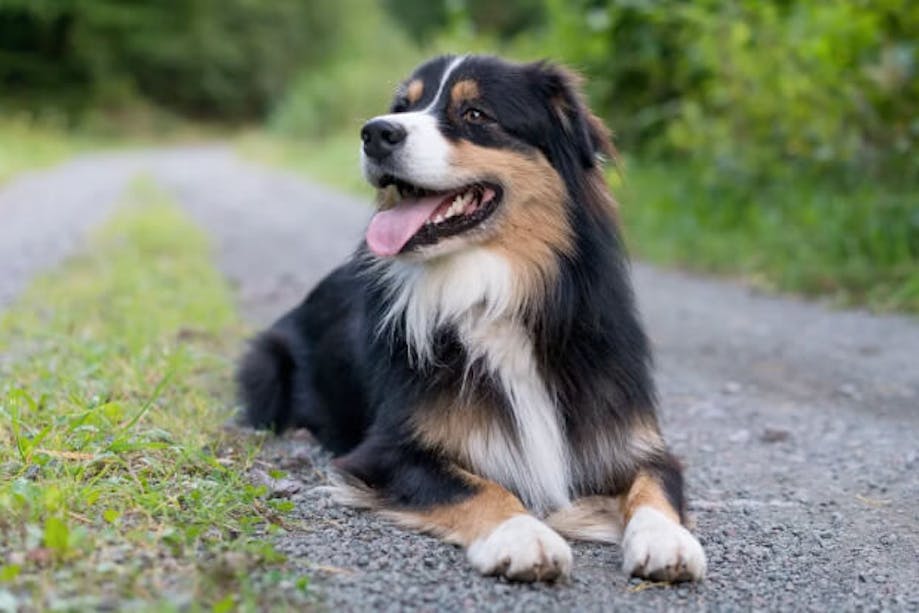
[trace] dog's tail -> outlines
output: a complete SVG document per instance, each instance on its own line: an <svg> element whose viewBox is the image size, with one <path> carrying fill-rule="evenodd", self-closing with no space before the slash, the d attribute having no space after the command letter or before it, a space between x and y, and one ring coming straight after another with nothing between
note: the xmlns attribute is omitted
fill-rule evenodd
<svg viewBox="0 0 919 613"><path fill-rule="evenodd" d="M287 339L277 331L270 330L255 337L241 362L236 375L236 379L240 398L244 406L242 418L246 424L259 429L272 429L278 434L292 425L294 408L292 400L293 380L295 365L293 352Z"/></svg>

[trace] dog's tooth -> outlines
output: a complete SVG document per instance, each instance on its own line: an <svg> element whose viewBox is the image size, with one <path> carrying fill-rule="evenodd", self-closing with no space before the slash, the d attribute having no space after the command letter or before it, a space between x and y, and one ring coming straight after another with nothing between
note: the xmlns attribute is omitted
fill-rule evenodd
<svg viewBox="0 0 919 613"><path fill-rule="evenodd" d="M443 214L438 214L438 215L434 217L433 221L435 222L433 223L439 223L444 222L445 218Z"/></svg>

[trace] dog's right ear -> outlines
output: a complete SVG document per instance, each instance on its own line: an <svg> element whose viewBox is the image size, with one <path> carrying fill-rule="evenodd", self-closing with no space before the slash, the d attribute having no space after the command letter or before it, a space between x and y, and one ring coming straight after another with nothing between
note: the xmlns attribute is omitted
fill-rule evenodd
<svg viewBox="0 0 919 613"><path fill-rule="evenodd" d="M587 107L581 89L582 78L576 73L564 67L542 61L528 65L537 87L550 106L549 110L552 116L558 120L561 130L562 141L568 144L569 149L566 153L578 161L583 168L592 168L597 165L598 158L612 159L616 155L612 145L609 132L600 119L595 116Z"/></svg>

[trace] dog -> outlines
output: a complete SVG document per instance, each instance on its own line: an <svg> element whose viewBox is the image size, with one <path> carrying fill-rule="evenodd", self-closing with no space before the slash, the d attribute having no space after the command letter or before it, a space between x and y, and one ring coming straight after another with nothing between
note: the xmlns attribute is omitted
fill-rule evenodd
<svg viewBox="0 0 919 613"><path fill-rule="evenodd" d="M703 548L686 527L682 470L662 439L656 416L649 344L637 314L614 201L604 180L603 163L615 155L606 128L587 108L575 73L549 62L519 64L488 56L441 56L424 63L399 87L389 113L368 121L361 130L363 175L377 190L377 208L353 257L319 283L302 303L256 337L240 365L237 377L246 420L257 428L306 428L333 454L347 503L372 508L405 525L462 546L476 571L520 581L552 581L566 577L572 570L572 551L563 537L621 543L624 572L655 580L701 580L707 567Z"/></svg>

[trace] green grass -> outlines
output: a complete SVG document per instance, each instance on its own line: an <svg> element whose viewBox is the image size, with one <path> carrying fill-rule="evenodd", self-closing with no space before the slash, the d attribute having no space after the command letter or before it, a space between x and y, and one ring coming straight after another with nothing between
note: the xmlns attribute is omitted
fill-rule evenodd
<svg viewBox="0 0 919 613"><path fill-rule="evenodd" d="M610 174L613 191L621 201L623 223L631 251L642 259L669 266L742 278L747 283L767 290L828 297L841 305L865 305L877 311L919 312L919 186L896 186L839 178L793 176L754 188L710 182L683 164L631 160L622 176ZM334 136L320 143L287 140L264 134L252 134L240 141L240 150L250 158L300 171L312 178L368 198L371 193L360 176L356 138L351 133Z"/></svg>
<svg viewBox="0 0 919 613"><path fill-rule="evenodd" d="M246 476L259 452L257 442L221 426L232 414L231 363L244 332L226 284L210 263L209 246L201 232L149 185L138 185L114 219L94 239L90 250L39 281L0 319L0 609L90 609L98 607L215 610L296 606L306 602L306 578L291 575L270 543L291 503L268 499L265 488L252 485Z"/></svg>
<svg viewBox="0 0 919 613"><path fill-rule="evenodd" d="M877 311L919 312L919 186L900 186L843 178L813 178L802 174L751 188L707 182L685 165L634 162L627 166L624 185L615 189L622 202L625 231L633 252L645 259L692 270L738 276L752 284L772 291L793 292L813 296L826 296L842 305L865 305Z"/></svg>
<svg viewBox="0 0 919 613"><path fill-rule="evenodd" d="M54 164L90 146L91 140L78 137L48 125L41 125L23 118L0 120L0 185L13 176L25 170L40 168Z"/></svg>

